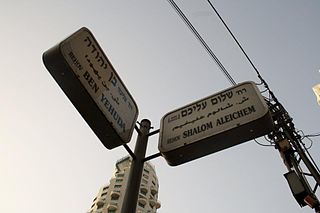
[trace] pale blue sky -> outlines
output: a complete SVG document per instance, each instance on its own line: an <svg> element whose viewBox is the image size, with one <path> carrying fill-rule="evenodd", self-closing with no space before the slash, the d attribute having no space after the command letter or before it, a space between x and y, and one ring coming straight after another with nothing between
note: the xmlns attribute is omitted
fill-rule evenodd
<svg viewBox="0 0 320 213"><path fill-rule="evenodd" d="M91 1L58 0L54 1L29 0L31 1L1 1L0 10L1 17L0 88L1 109L0 114L0 212L67 213L87 212L99 188L108 181L113 172L115 161L128 153L121 147L110 151L104 148L42 64L42 53L84 25L91 30L137 103L140 113L138 120L149 118L155 129L159 128L160 119L167 112L224 89L231 85L166 0L156 1L148 0L126 1L121 0ZM311 88L320 81L320 45L319 38L320 2L316 0L266 0L218 0L213 2L278 98L293 118L297 128L308 134L319 132L320 110ZM162 204L158 212L166 213L175 212L212 212L227 213L232 212L255 213L286 212L297 213L314 211L306 207L301 209L295 201L283 176L286 170L275 148L262 147L251 141L177 167L169 167L162 157L151 161L155 164L160 184L159 198ZM210 8L206 1L179 0L175 1L186 14L237 82L250 80L258 82L255 73ZM314 144L310 151L316 162L320 162L320 146L318 138L314 138ZM148 154L157 153L158 135L150 139ZM135 132L129 147L134 147L136 136Z"/></svg>

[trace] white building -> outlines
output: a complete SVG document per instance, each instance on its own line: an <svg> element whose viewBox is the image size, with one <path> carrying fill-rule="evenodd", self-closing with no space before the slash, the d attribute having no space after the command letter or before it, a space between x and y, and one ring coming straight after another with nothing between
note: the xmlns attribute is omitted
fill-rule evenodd
<svg viewBox="0 0 320 213"><path fill-rule="evenodd" d="M316 96L318 104L320 105L320 84L315 85L313 88L312 88Z"/></svg>
<svg viewBox="0 0 320 213"><path fill-rule="evenodd" d="M123 199L125 194L129 173L131 163L131 159L129 156L121 159L117 161L116 166L115 172L108 185L102 187L99 191L97 197L93 201L93 203L88 213L121 213L121 208L123 204ZM158 193L159 185L154 166L149 163L150 162L145 162L142 177L140 188L139 196L137 206L137 213L155 213L160 206L158 199Z"/></svg>

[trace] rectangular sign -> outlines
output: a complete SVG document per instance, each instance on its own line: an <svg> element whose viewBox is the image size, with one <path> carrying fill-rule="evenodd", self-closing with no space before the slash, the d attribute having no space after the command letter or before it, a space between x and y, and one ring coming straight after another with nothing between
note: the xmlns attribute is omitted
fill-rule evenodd
<svg viewBox="0 0 320 213"><path fill-rule="evenodd" d="M265 134L270 131L273 123L266 104L258 89L253 82L244 82L233 87L168 113L163 117L161 121L159 145L159 149L162 154L167 160L169 164L176 165L229 147Z"/></svg>
<svg viewBox="0 0 320 213"><path fill-rule="evenodd" d="M90 31L86 28L82 28L56 46L45 52L43 56L44 63L49 71L89 125L97 135L105 146L110 149L130 141L137 118L138 114L138 110L137 105L121 80L103 51Z"/></svg>

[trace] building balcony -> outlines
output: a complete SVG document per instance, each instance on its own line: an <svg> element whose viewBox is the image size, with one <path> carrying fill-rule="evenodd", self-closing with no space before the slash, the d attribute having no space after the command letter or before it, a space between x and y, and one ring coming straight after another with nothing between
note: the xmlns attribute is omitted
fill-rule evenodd
<svg viewBox="0 0 320 213"><path fill-rule="evenodd" d="M143 185L141 185L140 188L140 192L145 195L147 194L148 190L147 186Z"/></svg>
<svg viewBox="0 0 320 213"><path fill-rule="evenodd" d="M96 203L98 207L100 207L104 205L105 204L105 200L101 198L99 198Z"/></svg>
<svg viewBox="0 0 320 213"><path fill-rule="evenodd" d="M147 201L146 198L140 197L138 200L138 202L144 205L146 205Z"/></svg>
<svg viewBox="0 0 320 213"><path fill-rule="evenodd" d="M156 199L151 199L150 198L149 203L152 208L155 207L156 207L156 209L160 208L161 207L161 203L155 200Z"/></svg>
<svg viewBox="0 0 320 213"><path fill-rule="evenodd" d="M117 210L118 206L117 208L117 203L110 203L107 205L107 209L110 210Z"/></svg>
<svg viewBox="0 0 320 213"><path fill-rule="evenodd" d="M153 199L151 199L150 198L149 203L152 208L156 205L157 201Z"/></svg>
<svg viewBox="0 0 320 213"><path fill-rule="evenodd" d="M120 191L116 191L114 189L111 193L111 198L116 199L120 197Z"/></svg>
<svg viewBox="0 0 320 213"><path fill-rule="evenodd" d="M155 206L157 210L158 209L161 207L161 203L158 201L157 201Z"/></svg>
<svg viewBox="0 0 320 213"><path fill-rule="evenodd" d="M151 186L151 193L153 196L157 194L158 191L157 190L154 186Z"/></svg>

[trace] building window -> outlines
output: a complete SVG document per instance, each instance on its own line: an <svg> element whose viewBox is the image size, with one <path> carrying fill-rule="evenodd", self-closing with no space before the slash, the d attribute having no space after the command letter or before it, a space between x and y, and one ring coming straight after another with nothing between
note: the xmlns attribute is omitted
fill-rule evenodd
<svg viewBox="0 0 320 213"><path fill-rule="evenodd" d="M101 197L104 196L108 195L107 194L107 192L105 192L101 194Z"/></svg>
<svg viewBox="0 0 320 213"><path fill-rule="evenodd" d="M117 188L121 188L122 185L116 185L113 187Z"/></svg>
<svg viewBox="0 0 320 213"><path fill-rule="evenodd" d="M116 213L116 210L108 210L108 213Z"/></svg>
<svg viewBox="0 0 320 213"><path fill-rule="evenodd" d="M140 192L141 194L146 195L147 195L147 190L145 190L141 189Z"/></svg>
<svg viewBox="0 0 320 213"><path fill-rule="evenodd" d="M117 177L124 177L124 176L123 172L122 174L117 174Z"/></svg>
<svg viewBox="0 0 320 213"><path fill-rule="evenodd" d="M149 176L145 174L143 174L143 178L144 177L147 179L149 179Z"/></svg>
<svg viewBox="0 0 320 213"><path fill-rule="evenodd" d="M122 179L116 179L116 182L122 182L124 180Z"/></svg>
<svg viewBox="0 0 320 213"><path fill-rule="evenodd" d="M119 200L119 197L112 196L111 199L111 200L115 201L113 200Z"/></svg>
<svg viewBox="0 0 320 213"><path fill-rule="evenodd" d="M146 169L143 170L148 174L149 174L149 171Z"/></svg>

